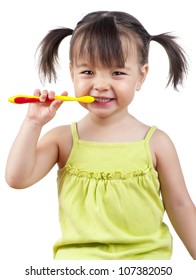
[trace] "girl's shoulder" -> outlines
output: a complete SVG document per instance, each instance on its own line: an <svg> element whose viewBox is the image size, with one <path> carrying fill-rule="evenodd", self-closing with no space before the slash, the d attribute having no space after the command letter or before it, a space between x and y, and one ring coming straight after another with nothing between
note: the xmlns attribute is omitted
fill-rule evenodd
<svg viewBox="0 0 196 280"><path fill-rule="evenodd" d="M69 124L67 125L63 125L55 127L50 130L49 131L48 133L52 135L56 135L57 137L65 135L64 136L66 135L64 134L70 134L71 132L71 125Z"/></svg>
<svg viewBox="0 0 196 280"><path fill-rule="evenodd" d="M158 128L157 127L153 135L152 140L152 144L158 147L168 145L173 145L173 143L169 135L164 131Z"/></svg>
<svg viewBox="0 0 196 280"><path fill-rule="evenodd" d="M45 139L45 141L57 143L62 142L60 141L67 142L71 137L71 126L69 125L61 125L63 126L58 126L49 130L49 131L45 133L45 135L41 138Z"/></svg>
<svg viewBox="0 0 196 280"><path fill-rule="evenodd" d="M64 167L65 164L68 158L72 148L72 140L71 125L64 125L53 128L46 133L44 135L41 139L39 145L43 147L43 146L47 147L50 151L53 149L57 151L57 161L56 163L58 164L59 168Z"/></svg>
<svg viewBox="0 0 196 280"><path fill-rule="evenodd" d="M176 155L176 150L173 142L168 134L162 130L157 128L154 133L151 139L150 140L150 147L153 159L154 165L156 167L158 162L166 161L170 158L169 157L173 155L173 156Z"/></svg>

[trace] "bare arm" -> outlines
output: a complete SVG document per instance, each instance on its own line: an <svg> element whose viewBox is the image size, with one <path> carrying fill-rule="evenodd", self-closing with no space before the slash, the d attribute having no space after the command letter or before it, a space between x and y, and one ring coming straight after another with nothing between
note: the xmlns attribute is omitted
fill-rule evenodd
<svg viewBox="0 0 196 280"><path fill-rule="evenodd" d="M58 157L58 147L54 131L48 133L38 142L43 125L52 119L55 115L57 110L62 103L56 100L51 103L30 104L28 112L26 117L14 142L12 146L8 157L6 169L6 181L10 186L18 189L27 187L35 183L45 176L54 165L57 161ZM49 93L45 90L41 95L43 102L47 96L53 98L54 94L53 92ZM39 95L39 91L35 91L35 95Z"/></svg>
<svg viewBox="0 0 196 280"><path fill-rule="evenodd" d="M186 187L178 157L174 146L172 142L167 135L160 131L157 131L156 135L152 141L152 148L155 153L157 161L157 170L159 174L159 178L161 183L161 191L165 208L173 226L175 230L179 236L189 252L193 259L196 259L196 209L190 197Z"/></svg>

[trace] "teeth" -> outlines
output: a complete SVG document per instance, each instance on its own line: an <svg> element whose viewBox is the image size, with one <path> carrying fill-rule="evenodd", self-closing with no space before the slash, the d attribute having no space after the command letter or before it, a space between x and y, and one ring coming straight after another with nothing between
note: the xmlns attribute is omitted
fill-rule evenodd
<svg viewBox="0 0 196 280"><path fill-rule="evenodd" d="M96 101L101 103L105 103L110 101L112 99L108 98L95 98Z"/></svg>

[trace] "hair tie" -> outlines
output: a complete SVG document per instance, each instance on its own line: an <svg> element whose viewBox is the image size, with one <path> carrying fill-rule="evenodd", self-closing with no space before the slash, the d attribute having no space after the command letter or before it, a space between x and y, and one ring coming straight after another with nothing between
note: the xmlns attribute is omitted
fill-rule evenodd
<svg viewBox="0 0 196 280"><path fill-rule="evenodd" d="M149 37L149 41L152 41L154 39L154 35L150 35Z"/></svg>

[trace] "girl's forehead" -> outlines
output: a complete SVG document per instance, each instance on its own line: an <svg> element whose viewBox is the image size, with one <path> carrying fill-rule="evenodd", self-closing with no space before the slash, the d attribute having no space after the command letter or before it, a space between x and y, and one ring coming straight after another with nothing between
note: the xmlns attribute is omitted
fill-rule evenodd
<svg viewBox="0 0 196 280"><path fill-rule="evenodd" d="M115 42L111 42L107 44L103 43L103 45L99 43L97 44L96 40L93 41L86 39L85 42L83 36L79 36L72 47L70 58L71 62L76 64L76 65L81 63L81 60L87 64L94 65L111 66L115 66L122 67L125 65L125 61L130 60L135 60L137 57L137 45L136 40L133 39L133 36L120 36L120 45Z"/></svg>
<svg viewBox="0 0 196 280"><path fill-rule="evenodd" d="M128 53L127 53L123 61L123 63L119 63L117 59L115 60L116 59L111 60L109 64L104 63L100 58L100 57L96 55L93 57L89 57L91 56L87 53L82 54L84 55L78 55L74 58L73 63L76 67L92 67L103 68L123 68L129 65L138 64L138 59L136 55L136 54L131 51Z"/></svg>

